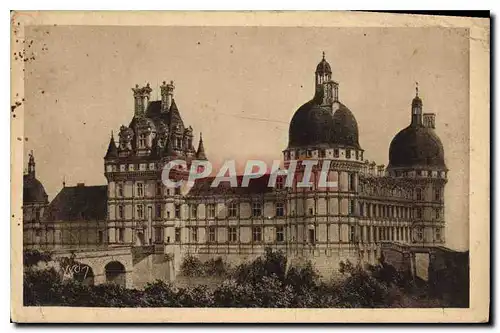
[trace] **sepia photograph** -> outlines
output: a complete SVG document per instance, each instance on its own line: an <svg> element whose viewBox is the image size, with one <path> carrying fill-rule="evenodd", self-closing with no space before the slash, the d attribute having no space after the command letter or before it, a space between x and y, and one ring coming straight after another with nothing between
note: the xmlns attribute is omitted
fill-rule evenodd
<svg viewBox="0 0 500 333"><path fill-rule="evenodd" d="M107 321L106 313L118 308L131 316L146 308L161 312L154 318L142 313L137 322L157 322L177 308L226 310L242 316L239 321L260 321L258 316L245 317L238 309L261 309L273 321L273 311L341 311L317 321L339 321L345 308L375 312L355 321L460 321L460 317L487 319L489 302L489 263L478 258L477 250L489 256L489 216L473 202L472 192L481 207L488 203L489 192L471 179L471 174L488 179L489 156L471 149L482 142L489 128L489 19L475 19L474 46L483 50L472 54L472 27L459 20L425 25L411 15L359 13L318 13L318 24L311 25L307 13L262 13L260 25L247 13L155 13L118 14L13 12L11 46L12 77L11 108L12 146L12 181L12 259L19 278L12 296L17 318L21 321ZM303 24L284 24L303 14ZM394 26L381 25L385 16L394 19ZM61 318L49 314L53 308L64 312ZM47 318L38 318L35 310L47 311ZM481 310L479 317L466 317L473 310ZM182 320L190 322L190 312L183 312ZM471 123L473 111L482 123ZM406 309L400 319L394 309ZM283 313L283 322L295 319ZM172 23L162 25L162 15ZM87 311L85 317L71 311ZM92 310L103 314L92 318Z"/></svg>

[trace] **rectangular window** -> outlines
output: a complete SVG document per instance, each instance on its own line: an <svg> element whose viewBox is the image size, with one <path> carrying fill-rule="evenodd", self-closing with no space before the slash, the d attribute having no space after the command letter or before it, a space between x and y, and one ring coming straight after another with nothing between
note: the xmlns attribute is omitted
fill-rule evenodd
<svg viewBox="0 0 500 333"><path fill-rule="evenodd" d="M163 208L162 204L156 204L156 217L158 218L162 218L163 212Z"/></svg>
<svg viewBox="0 0 500 333"><path fill-rule="evenodd" d="M357 184L355 183L356 177L354 173L349 173L348 176L348 190L351 191L355 191L356 189L355 185Z"/></svg>
<svg viewBox="0 0 500 333"><path fill-rule="evenodd" d="M261 242L262 240L262 228L260 227L253 227L252 230L252 238L253 242Z"/></svg>
<svg viewBox="0 0 500 333"><path fill-rule="evenodd" d="M281 217L285 215L284 212L284 203L282 202L277 202L276 205L276 216Z"/></svg>
<svg viewBox="0 0 500 333"><path fill-rule="evenodd" d="M435 213L435 219L438 220L441 218L440 209L438 208L436 208Z"/></svg>
<svg viewBox="0 0 500 333"><path fill-rule="evenodd" d="M104 243L103 231L98 231L98 243L100 244Z"/></svg>
<svg viewBox="0 0 500 333"><path fill-rule="evenodd" d="M416 200L421 201L422 199L422 189L418 188L416 190Z"/></svg>
<svg viewBox="0 0 500 333"><path fill-rule="evenodd" d="M279 226L277 227L276 228L276 241L279 242L284 242L284 228L283 226Z"/></svg>
<svg viewBox="0 0 500 333"><path fill-rule="evenodd" d="M258 217L262 216L262 207L261 203L255 202L253 203L252 204L252 216L254 217Z"/></svg>
<svg viewBox="0 0 500 333"><path fill-rule="evenodd" d="M177 243L181 242L181 228L177 227L176 229L175 227L175 242Z"/></svg>
<svg viewBox="0 0 500 333"><path fill-rule="evenodd" d="M175 207L175 218L181 218L181 206L180 204L176 204Z"/></svg>
<svg viewBox="0 0 500 333"><path fill-rule="evenodd" d="M439 241L441 240L441 230L440 228L436 228L435 235L436 240Z"/></svg>
<svg viewBox="0 0 500 333"><path fill-rule="evenodd" d="M36 221L40 221L40 217L41 213L40 208L36 208L35 213L35 217Z"/></svg>
<svg viewBox="0 0 500 333"><path fill-rule="evenodd" d="M359 158L359 152L357 149L355 152L355 157L357 161Z"/></svg>
<svg viewBox="0 0 500 333"><path fill-rule="evenodd" d="M354 215L355 213L355 201L353 200L349 200L348 210L349 208L348 214L350 215Z"/></svg>
<svg viewBox="0 0 500 333"><path fill-rule="evenodd" d="M142 219L144 216L144 208L142 204L138 204L140 205L137 205L137 217L138 219Z"/></svg>
<svg viewBox="0 0 500 333"><path fill-rule="evenodd" d="M212 226L208 228L208 241L211 242L216 242L216 228Z"/></svg>
<svg viewBox="0 0 500 333"><path fill-rule="evenodd" d="M228 240L233 243L238 241L237 232L237 228L235 227L229 227L228 230Z"/></svg>
<svg viewBox="0 0 500 333"><path fill-rule="evenodd" d="M215 208L215 204L207 204L207 217L210 218L215 218L215 213L216 209Z"/></svg>
<svg viewBox="0 0 500 333"><path fill-rule="evenodd" d="M350 226L349 239L350 242L354 242L356 241L355 226Z"/></svg>
<svg viewBox="0 0 500 333"><path fill-rule="evenodd" d="M123 197L124 195L124 187L123 183L118 183L117 186L117 196L119 197Z"/></svg>
<svg viewBox="0 0 500 333"><path fill-rule="evenodd" d="M325 149L320 149L319 152L319 157L322 158L326 157L326 153Z"/></svg>
<svg viewBox="0 0 500 333"><path fill-rule="evenodd" d="M422 217L422 210L421 208L417 208L416 211L416 217L417 219L421 219Z"/></svg>
<svg viewBox="0 0 500 333"><path fill-rule="evenodd" d="M337 158L339 157L339 149L335 148L334 151L334 157Z"/></svg>
<svg viewBox="0 0 500 333"><path fill-rule="evenodd" d="M435 191L435 201L441 201L441 190L438 188L436 188Z"/></svg>
<svg viewBox="0 0 500 333"><path fill-rule="evenodd" d="M180 187L175 187L174 192L175 195L180 195L181 194Z"/></svg>
<svg viewBox="0 0 500 333"><path fill-rule="evenodd" d="M198 228L196 227L192 227L191 230L191 241L194 242L198 242Z"/></svg>
<svg viewBox="0 0 500 333"><path fill-rule="evenodd" d="M417 230L417 239L418 241L422 241L423 239L423 228L421 227L420 226Z"/></svg>
<svg viewBox="0 0 500 333"><path fill-rule="evenodd" d="M162 189L163 185L162 182L157 182L156 187L156 194L157 196L161 196L162 194Z"/></svg>
<svg viewBox="0 0 500 333"><path fill-rule="evenodd" d="M229 217L236 217L238 213L238 204L234 202L229 203L228 212Z"/></svg>
<svg viewBox="0 0 500 333"><path fill-rule="evenodd" d="M346 149L346 158L349 159L351 158L351 150L350 149Z"/></svg>
<svg viewBox="0 0 500 333"><path fill-rule="evenodd" d="M119 235L118 239L120 243L123 243L124 242L125 228L119 228Z"/></svg>
<svg viewBox="0 0 500 333"><path fill-rule="evenodd" d="M198 218L197 217L197 211L198 213L197 206L199 205L195 204L193 204L189 207L191 207L190 217L194 219Z"/></svg>
<svg viewBox="0 0 500 333"><path fill-rule="evenodd" d="M315 230L314 228L310 228L312 229L308 229L308 239L310 244L314 244L316 243Z"/></svg>
<svg viewBox="0 0 500 333"><path fill-rule="evenodd" d="M139 197L143 197L144 195L144 184L142 183L137 183L136 186L136 195Z"/></svg>
<svg viewBox="0 0 500 333"><path fill-rule="evenodd" d="M118 206L118 215L119 219L123 219L124 217L124 207L122 206Z"/></svg>
<svg viewBox="0 0 500 333"><path fill-rule="evenodd" d="M161 227L155 227L154 230L154 237L155 243L162 243L163 241L163 228Z"/></svg>

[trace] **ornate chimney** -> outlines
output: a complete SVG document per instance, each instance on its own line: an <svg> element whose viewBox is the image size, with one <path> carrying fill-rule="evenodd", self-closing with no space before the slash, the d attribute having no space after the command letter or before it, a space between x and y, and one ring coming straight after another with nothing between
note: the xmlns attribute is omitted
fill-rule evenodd
<svg viewBox="0 0 500 333"><path fill-rule="evenodd" d="M150 95L152 90L150 87L149 83L144 87L140 87L136 84L135 88L132 88L134 99L134 115L137 116L143 115L148 105L150 99Z"/></svg>
<svg viewBox="0 0 500 333"><path fill-rule="evenodd" d="M436 117L434 113L424 113L423 116L423 125L427 128L435 129L435 117Z"/></svg>
<svg viewBox="0 0 500 333"><path fill-rule="evenodd" d="M161 108L162 112L168 112L172 103L173 97L173 93L175 88L174 83L175 82L171 81L167 84L164 80L162 86L160 86L161 92Z"/></svg>

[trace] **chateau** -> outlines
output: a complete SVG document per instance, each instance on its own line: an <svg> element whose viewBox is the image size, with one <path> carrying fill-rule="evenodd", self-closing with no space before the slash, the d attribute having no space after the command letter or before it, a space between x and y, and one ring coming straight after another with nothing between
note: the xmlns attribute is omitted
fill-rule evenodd
<svg viewBox="0 0 500 333"><path fill-rule="evenodd" d="M260 256L266 247L283 250L291 260L310 259L325 275L334 272L341 260L375 263L381 255L381 243L389 242L417 247L443 246L444 242L444 192L447 176L443 146L435 130L435 115L424 111L418 88L409 108L409 125L396 134L389 147L389 162L387 167L368 161L358 138L358 125L354 114L342 101L338 82L333 79L330 65L323 56L315 71L315 86L313 97L297 109L290 121L288 144L282 152L284 169L288 167L291 161L318 160L318 168L313 168L310 188L297 187L296 183L302 179L304 168L300 163L295 175L294 186L285 187L281 176L273 189L267 186L268 175L251 181L248 187L230 187L229 183L222 183L216 188L210 187L211 178L198 180L192 187L171 189L164 186L161 177L163 166L171 160L185 160L189 167L192 160L208 160L201 134L195 150L193 129L184 123L174 97L174 84L163 82L160 101L149 101L152 90L149 85L133 88L134 114L129 124L121 126L116 142L112 133L104 161L104 171L107 182L107 196L101 200L105 204L94 220L99 229L91 238L99 245L109 248L128 247L149 247L151 252L167 255L172 264L171 269L178 271L183 258L188 254L198 256L202 261L219 257L234 264ZM36 186L34 171L25 176L24 209L48 205L47 211L51 211L44 190ZM317 186L322 159L331 161L327 179L339 182L335 190ZM185 179L188 171L178 169L171 171L171 178ZM55 230L51 239L54 244L59 242ZM36 191L35 202L30 204L32 190Z"/></svg>

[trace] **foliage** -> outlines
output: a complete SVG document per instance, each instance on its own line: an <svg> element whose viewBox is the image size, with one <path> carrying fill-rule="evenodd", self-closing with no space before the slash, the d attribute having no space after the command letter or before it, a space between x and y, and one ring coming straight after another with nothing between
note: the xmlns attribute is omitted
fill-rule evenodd
<svg viewBox="0 0 500 333"><path fill-rule="evenodd" d="M46 263L52 260L51 255L50 253L46 252L41 252L38 250L24 250L23 253L23 262L24 266L29 267L35 266L40 262L44 262Z"/></svg>
<svg viewBox="0 0 500 333"><path fill-rule="evenodd" d="M369 266L365 269L348 261L340 263L340 269L343 279L332 281L322 281L310 262L299 265L290 265L282 252L275 252L267 249L264 255L251 262L237 266L232 274L213 290L204 285L184 288L179 288L160 280L147 284L143 290L127 289L114 284L103 284L95 286L87 286L74 279L65 280L53 267L42 269L25 268L24 277L24 305L48 305L102 307L253 307L276 308L317 308L340 307L354 308L365 307L369 308L403 306L424 307L439 306L440 303L414 291L415 286L391 266L384 264ZM191 274L228 274L227 264L218 259L204 263L193 257L185 257L182 268ZM29 260L30 266L36 260Z"/></svg>
<svg viewBox="0 0 500 333"><path fill-rule="evenodd" d="M188 254L183 258L183 262L181 264L181 275L189 277L218 276L226 276L230 274L231 269L230 265L223 261L221 257L214 259L213 258L205 262L203 262L195 256Z"/></svg>

